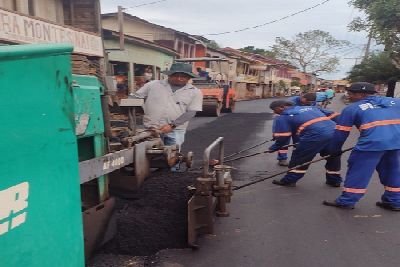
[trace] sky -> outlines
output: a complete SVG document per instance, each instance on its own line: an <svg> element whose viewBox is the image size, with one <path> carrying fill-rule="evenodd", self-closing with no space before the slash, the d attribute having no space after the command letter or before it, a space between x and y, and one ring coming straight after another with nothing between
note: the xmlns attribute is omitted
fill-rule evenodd
<svg viewBox="0 0 400 267"><path fill-rule="evenodd" d="M351 41L352 46L335 52L341 60L337 72L329 74L320 74L323 79L343 79L346 74L359 59L364 54L367 41L367 33L349 32L347 27L353 18L363 15L360 11L349 5L347 0L331 0L322 5L284 20L258 28L240 32L221 35L208 35L208 34L233 31L266 23L289 15L316 5L325 0L248 0L244 1L236 0L205 0L199 1L185 0L101 0L102 13L117 12L117 5L127 8L124 12L131 14L156 24L195 35L202 35L210 40L214 40L222 47L241 48L247 46L254 46L258 48L269 49L275 42L276 37L283 37L290 40L298 33L313 30L321 30L329 32L335 39ZM134 6L153 2L159 2L139 7Z"/></svg>

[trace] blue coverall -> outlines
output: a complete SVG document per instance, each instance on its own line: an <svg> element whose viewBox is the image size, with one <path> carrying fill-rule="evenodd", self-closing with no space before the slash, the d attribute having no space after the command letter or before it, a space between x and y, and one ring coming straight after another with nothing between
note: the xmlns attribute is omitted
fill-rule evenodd
<svg viewBox="0 0 400 267"><path fill-rule="evenodd" d="M286 160L288 157L288 148L283 148L279 150L278 151L277 160ZM305 106L301 103L300 98L301 100L301 96L292 96L294 97L290 97L287 99L295 104L295 106ZM316 102L315 101L312 105L312 106L316 106ZM274 132L275 124L275 120L273 126L273 130ZM290 141L289 142L285 145L289 145ZM294 141L293 143L295 143Z"/></svg>
<svg viewBox="0 0 400 267"><path fill-rule="evenodd" d="M278 162L280 160L286 160L288 157L288 148L282 148L278 150L277 158ZM275 130L276 120L273 121L272 130L274 134ZM290 141L290 139L289 139L285 145L289 145ZM274 138L275 140L275 137Z"/></svg>
<svg viewBox="0 0 400 267"><path fill-rule="evenodd" d="M303 105L300 100L301 98L301 96L292 96L294 97L289 97L288 100L289 101L293 102L295 105L296 106L303 106ZM310 106L317 106L315 105L317 104L315 100L314 103Z"/></svg>
<svg viewBox="0 0 400 267"><path fill-rule="evenodd" d="M275 126L273 130L273 135L276 141L269 149L275 152L290 142L290 138L293 137L293 142L299 143L293 152L289 164L289 169L310 161L319 153L323 156L329 155L330 143L335 132L336 123L331 120L339 114L311 106L292 106L283 111L281 115L275 118ZM340 175L340 156L328 158L325 166L326 170L326 181L329 183L339 183L343 180ZM290 171L283 177L281 181L291 183L295 183L304 176L309 166L304 166Z"/></svg>
<svg viewBox="0 0 400 267"><path fill-rule="evenodd" d="M377 96L368 96L368 97L352 104L345 108L338 119L338 123L332 144L332 151L335 153L341 149L351 130L354 124L360 132L360 137L348 160L348 168L342 194L336 199L336 203L345 206L354 206L364 195L369 182L375 169L376 169L379 175L380 181L384 186L385 190L382 196L382 202L387 203L396 208L400 208L400 99Z"/></svg>

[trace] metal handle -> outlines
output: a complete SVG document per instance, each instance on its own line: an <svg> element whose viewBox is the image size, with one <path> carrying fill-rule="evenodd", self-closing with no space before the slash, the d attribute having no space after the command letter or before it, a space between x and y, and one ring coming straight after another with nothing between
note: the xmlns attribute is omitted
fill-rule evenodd
<svg viewBox="0 0 400 267"><path fill-rule="evenodd" d="M210 154L213 149L218 145L219 145L219 156L218 154L219 160L219 165L223 165L224 155L224 137L219 137L210 145L205 149L203 156L203 177L206 178L210 176L209 171L208 173L210 158Z"/></svg>

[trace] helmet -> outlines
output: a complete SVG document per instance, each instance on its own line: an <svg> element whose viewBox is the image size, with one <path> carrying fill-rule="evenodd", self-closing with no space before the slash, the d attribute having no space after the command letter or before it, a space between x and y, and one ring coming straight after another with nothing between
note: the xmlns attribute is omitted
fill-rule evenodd
<svg viewBox="0 0 400 267"><path fill-rule="evenodd" d="M375 87L373 84L365 82L357 82L352 84L351 85L351 86L345 90L356 93L366 93L371 94L376 93Z"/></svg>

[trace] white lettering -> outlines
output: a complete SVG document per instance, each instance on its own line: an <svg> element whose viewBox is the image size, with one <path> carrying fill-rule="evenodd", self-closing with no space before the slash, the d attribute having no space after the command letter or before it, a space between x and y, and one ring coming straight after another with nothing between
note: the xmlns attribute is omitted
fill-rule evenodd
<svg viewBox="0 0 400 267"><path fill-rule="evenodd" d="M107 170L111 167L117 167L121 166L125 163L125 159L124 157L120 157L118 158L112 159L110 163L110 161L105 161L103 164L103 170Z"/></svg>
<svg viewBox="0 0 400 267"><path fill-rule="evenodd" d="M0 8L0 39L2 39L18 43L63 43L67 42L74 46L74 52L84 54L103 57L103 47L101 37L97 35L75 30L68 27L64 27L60 25L52 24L41 20L28 17L4 10Z"/></svg>
<svg viewBox="0 0 400 267"><path fill-rule="evenodd" d="M103 165L103 170L108 170L110 167L110 165L108 161L106 162L104 162Z"/></svg>
<svg viewBox="0 0 400 267"><path fill-rule="evenodd" d="M364 111L368 109L374 109L374 106L370 103L363 103L365 104L360 104L359 107Z"/></svg>
<svg viewBox="0 0 400 267"><path fill-rule="evenodd" d="M4 234L13 229L23 224L26 220L27 212L25 211L28 207L29 185L28 181L23 183L16 185L4 190L0 191L0 235Z"/></svg>

